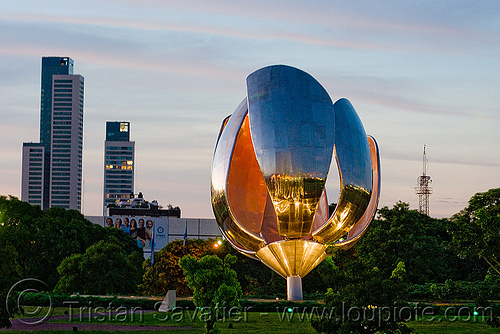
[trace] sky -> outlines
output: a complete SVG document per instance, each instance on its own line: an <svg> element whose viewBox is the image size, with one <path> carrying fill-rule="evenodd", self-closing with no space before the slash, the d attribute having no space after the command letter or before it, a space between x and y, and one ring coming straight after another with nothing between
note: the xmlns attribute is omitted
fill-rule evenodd
<svg viewBox="0 0 500 334"><path fill-rule="evenodd" d="M349 99L359 114L367 133L375 137L380 147L382 178L380 205L392 207L399 200L410 203L412 210L419 207L414 188L422 171L422 152L425 144L433 190L429 204L431 217L450 217L464 208L472 195L500 186L500 7L499 1L425 1L247 0L182 0L88 0L84 1L34 0L0 0L0 194L20 197L22 142L39 142L41 56L69 56L75 61L74 73L84 75L85 83L83 175L84 182L83 211L85 215L102 215L105 121L131 121L131 139L136 142L135 190L143 192L145 199L180 207L184 218L213 218L210 197L210 174L213 151L222 120L233 112L246 95L246 77L255 70L272 64L286 64L306 71L321 83L334 101L342 97ZM336 166L332 166L328 181L329 202L337 202L339 179Z"/></svg>

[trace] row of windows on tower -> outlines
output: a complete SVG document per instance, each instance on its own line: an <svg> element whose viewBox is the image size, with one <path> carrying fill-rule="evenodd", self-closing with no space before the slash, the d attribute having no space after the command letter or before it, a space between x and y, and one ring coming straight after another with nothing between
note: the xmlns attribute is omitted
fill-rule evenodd
<svg viewBox="0 0 500 334"><path fill-rule="evenodd" d="M106 178L109 179L119 179L128 180L133 178L132 172L127 170L125 171L123 171L119 170L120 173L111 173L115 171L111 170L113 171L107 171L106 174ZM126 173L128 174L125 174Z"/></svg>
<svg viewBox="0 0 500 334"><path fill-rule="evenodd" d="M132 151L133 149L133 147L124 146L120 147L116 146L108 146L107 145L106 150L115 150Z"/></svg>
<svg viewBox="0 0 500 334"><path fill-rule="evenodd" d="M112 169L131 170L133 169L133 166L123 165L106 165L106 168L107 170Z"/></svg>
<svg viewBox="0 0 500 334"><path fill-rule="evenodd" d="M112 184L132 184L132 180L131 179L127 180L121 179L109 179L111 180L106 180L106 186L109 185L110 187L115 185Z"/></svg>

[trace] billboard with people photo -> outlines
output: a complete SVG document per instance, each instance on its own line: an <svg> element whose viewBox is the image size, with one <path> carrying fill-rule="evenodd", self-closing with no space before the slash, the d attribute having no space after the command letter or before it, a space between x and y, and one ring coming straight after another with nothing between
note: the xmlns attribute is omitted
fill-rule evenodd
<svg viewBox="0 0 500 334"><path fill-rule="evenodd" d="M151 253L151 248L157 251L164 247L167 243L168 237L168 218L140 216L114 216L106 218L106 227L120 229L135 239L139 248L143 249L145 255Z"/></svg>

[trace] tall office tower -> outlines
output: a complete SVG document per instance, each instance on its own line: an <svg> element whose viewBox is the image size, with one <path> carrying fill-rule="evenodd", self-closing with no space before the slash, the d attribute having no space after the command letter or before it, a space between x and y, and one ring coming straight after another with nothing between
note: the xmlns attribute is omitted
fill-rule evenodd
<svg viewBox="0 0 500 334"><path fill-rule="evenodd" d="M108 204L114 203L119 199L126 199L130 198L130 194L134 192L134 164L135 142L130 140L130 122L115 122L107 121L106 126L105 155L104 182L104 191L103 212L106 216L106 209Z"/></svg>
<svg viewBox="0 0 500 334"><path fill-rule="evenodd" d="M73 71L74 63L72 59L68 57L42 57L41 82L41 93L40 116L40 142L45 148L44 183L42 209L46 209L50 207L50 168L51 140L53 97L53 75L72 75Z"/></svg>
<svg viewBox="0 0 500 334"><path fill-rule="evenodd" d="M40 136L40 143L23 143L22 199L30 203L40 205L44 210L53 206L57 206L69 209L81 210L83 123L84 80L81 75L73 75L73 60L68 57L42 57ZM36 155L42 147L42 165L41 171L34 169L39 167ZM38 190L36 182L41 182L41 194L34 192ZM42 173L41 180L36 179L39 175L34 173Z"/></svg>
<svg viewBox="0 0 500 334"><path fill-rule="evenodd" d="M83 123L83 116L84 86L83 77L79 75L53 75L53 103L51 129L51 141L50 200L49 207L56 206L71 209L81 210L82 180Z"/></svg>

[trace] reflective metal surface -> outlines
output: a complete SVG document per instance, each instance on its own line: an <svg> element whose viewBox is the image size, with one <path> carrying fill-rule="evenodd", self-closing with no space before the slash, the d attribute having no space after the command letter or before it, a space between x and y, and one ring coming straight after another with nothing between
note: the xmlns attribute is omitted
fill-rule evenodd
<svg viewBox="0 0 500 334"><path fill-rule="evenodd" d="M285 240L272 243L259 250L256 255L257 257L270 266L277 272L284 277L295 276L303 277L321 262L326 256L325 251L327 247L326 245L306 240L295 239L293 240Z"/></svg>
<svg viewBox="0 0 500 334"><path fill-rule="evenodd" d="M335 118L335 150L338 168L341 179L340 196L335 211L329 221L313 233L314 240L321 243L325 243L337 240L349 232L352 227L364 214L369 204L372 190L372 163L368 141L362 123L353 107L347 99L340 99L334 104Z"/></svg>
<svg viewBox="0 0 500 334"><path fill-rule="evenodd" d="M260 260L281 275L288 278L289 299L301 299L301 278L320 263L326 256L327 243L346 249L355 244L363 234L375 215L380 191L380 166L378 148L374 138L366 136L361 120L348 100L340 99L334 105L322 86L310 75L293 67L278 65L264 68L250 74L247 80L247 96L232 115L223 121L215 149L212 168L212 203L215 216L225 238L240 252ZM341 180L341 192L335 212L329 217L325 183L334 151Z"/></svg>
<svg viewBox="0 0 500 334"><path fill-rule="evenodd" d="M324 187L332 156L334 139L334 118L332 102L324 88L310 75L293 67L279 65L262 68L249 75L247 80L248 111L250 122L250 129L257 159L277 215L279 235L288 239L304 237L310 234L318 202Z"/></svg>
<svg viewBox="0 0 500 334"><path fill-rule="evenodd" d="M287 278L287 289L289 300L301 300L303 299L302 286L302 281L300 276L290 276L288 277Z"/></svg>
<svg viewBox="0 0 500 334"><path fill-rule="evenodd" d="M230 118L225 120L219 136L213 160L211 189L212 205L216 219L223 234L228 241L238 250L247 255L251 256L259 249L263 246L263 239L258 236L242 225L235 219L228 202L227 189L227 179L234 148L236 143L241 126L246 116L247 108L245 99L238 107L235 112Z"/></svg>
<svg viewBox="0 0 500 334"><path fill-rule="evenodd" d="M373 165L373 176L372 195L367 208L360 220L352 227L348 233L347 239L342 241L337 241L334 245L342 249L347 249L353 246L366 231L368 226L375 216L378 204L380 191L380 163L378 146L374 138L368 135L368 140L370 148L372 167Z"/></svg>

